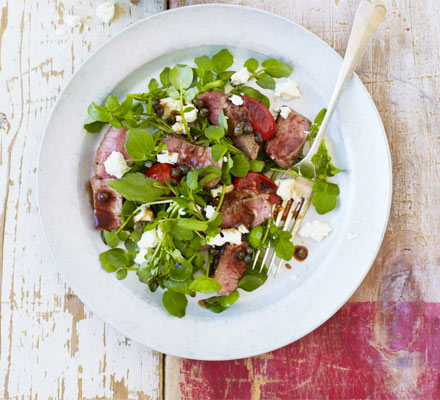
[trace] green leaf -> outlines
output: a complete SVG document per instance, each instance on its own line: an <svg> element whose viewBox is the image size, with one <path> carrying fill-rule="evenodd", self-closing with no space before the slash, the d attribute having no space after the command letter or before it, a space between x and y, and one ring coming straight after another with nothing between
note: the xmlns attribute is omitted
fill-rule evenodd
<svg viewBox="0 0 440 400"><path fill-rule="evenodd" d="M257 60L254 58L250 58L244 63L244 67L246 67L247 68L249 72L254 73L257 69L259 64Z"/></svg>
<svg viewBox="0 0 440 400"><path fill-rule="evenodd" d="M317 179L314 184L313 189L312 203L319 214L324 214L336 208L337 202L337 197L340 192L338 185L333 183L328 182L322 179Z"/></svg>
<svg viewBox="0 0 440 400"><path fill-rule="evenodd" d="M150 92L152 92L158 88L159 86L159 85L158 81L154 78L153 78L149 81L148 88Z"/></svg>
<svg viewBox="0 0 440 400"><path fill-rule="evenodd" d="M134 173L128 173L118 180L111 180L107 182L113 188L124 198L131 201L144 202L144 203L149 202L156 201L169 192L169 189L163 187L155 180L147 177L141 173L138 172Z"/></svg>
<svg viewBox="0 0 440 400"><path fill-rule="evenodd" d="M206 221L202 221L194 219L186 218L181 218L177 220L177 226L184 229L196 231L206 231L208 227L208 223Z"/></svg>
<svg viewBox="0 0 440 400"><path fill-rule="evenodd" d="M111 114L106 108L99 106L95 103L93 102L88 108L88 114L94 121L108 122L112 119L112 115Z"/></svg>
<svg viewBox="0 0 440 400"><path fill-rule="evenodd" d="M203 71L207 71L212 69L213 65L210 57L209 57L205 55L204 56L198 57L194 59L194 61L198 68L202 70Z"/></svg>
<svg viewBox="0 0 440 400"><path fill-rule="evenodd" d="M192 262L184 261L181 265L180 267L174 267L170 270L169 277L175 281L177 281L181 282L185 281L191 277L193 272L193 267L191 263Z"/></svg>
<svg viewBox="0 0 440 400"><path fill-rule="evenodd" d="M216 296L203 300L202 304L209 310L216 313L220 313L224 311L232 305L238 300L239 296L238 291L235 291L227 296Z"/></svg>
<svg viewBox="0 0 440 400"><path fill-rule="evenodd" d="M256 289L264 284L265 280L263 277L254 275L247 275L242 278L239 282L239 287L244 290L248 292L254 291Z"/></svg>
<svg viewBox="0 0 440 400"><path fill-rule="evenodd" d="M160 81L164 87L168 87L170 83L169 75L170 73L170 69L169 67L165 67L160 74Z"/></svg>
<svg viewBox="0 0 440 400"><path fill-rule="evenodd" d="M254 172L260 172L264 169L265 163L264 161L258 160L250 160L250 170Z"/></svg>
<svg viewBox="0 0 440 400"><path fill-rule="evenodd" d="M113 232L104 230L103 233L106 244L111 247L116 247L119 243L120 240L119 240L118 236L114 233Z"/></svg>
<svg viewBox="0 0 440 400"><path fill-rule="evenodd" d="M116 97L112 95L109 95L106 100L105 103L105 107L111 112L113 112L117 110L118 109L120 105Z"/></svg>
<svg viewBox="0 0 440 400"><path fill-rule="evenodd" d="M185 101L189 102L193 100L198 93L198 91L197 87L193 87L189 89L188 89L185 94L184 97Z"/></svg>
<svg viewBox="0 0 440 400"><path fill-rule="evenodd" d="M115 248L106 251L100 254L99 258L102 266L105 270L109 272L113 272L120 268L124 268L128 266L129 262L129 259L125 251L125 250L119 248Z"/></svg>
<svg viewBox="0 0 440 400"><path fill-rule="evenodd" d="M328 152L324 138L320 144L317 154L313 155L311 160L314 165L316 169L316 173L318 177L324 177L333 176L343 171L335 166L331 161L331 158Z"/></svg>
<svg viewBox="0 0 440 400"><path fill-rule="evenodd" d="M228 131L228 123L226 117L225 117L223 109L221 109L219 115L219 127L221 127L225 133L226 132Z"/></svg>
<svg viewBox="0 0 440 400"><path fill-rule="evenodd" d="M176 100L180 98L179 91L178 93L177 89L172 86L171 86L167 88L167 94L172 98Z"/></svg>
<svg viewBox="0 0 440 400"><path fill-rule="evenodd" d="M191 290L190 291L189 286L193 279L189 279L185 281L176 281L172 279L169 277L167 277L164 282L164 287L178 293L185 294L189 295L190 294L195 292Z"/></svg>
<svg viewBox="0 0 440 400"><path fill-rule="evenodd" d="M261 240L263 236L263 228L261 225L257 225L259 226L254 227L249 233L247 238L249 243L253 248L257 248L261 246Z"/></svg>
<svg viewBox="0 0 440 400"><path fill-rule="evenodd" d="M267 74L268 74L273 77L277 78L288 77L290 76L292 72L292 68L290 66L283 62L275 59L268 59L264 61L263 60L262 66Z"/></svg>
<svg viewBox="0 0 440 400"><path fill-rule="evenodd" d="M275 252L277 256L278 257L288 261L292 258L294 251L294 246L290 239L292 235L290 233L286 231L282 231L279 235L278 239L276 241L275 248Z"/></svg>
<svg viewBox="0 0 440 400"><path fill-rule="evenodd" d="M102 129L105 124L105 122L97 121L92 121L85 124L83 125L84 129L90 133L95 134L100 133Z"/></svg>
<svg viewBox="0 0 440 400"><path fill-rule="evenodd" d="M172 315L180 318L185 316L186 309L188 302L186 297L184 294L178 293L168 289L168 290L163 293L162 299L162 303L165 308L168 312L168 313Z"/></svg>
<svg viewBox="0 0 440 400"><path fill-rule="evenodd" d="M143 161L147 160L150 156L154 149L155 142L153 137L150 133L143 129L136 128L128 130L126 137L125 149L130 156L136 161Z"/></svg>
<svg viewBox="0 0 440 400"><path fill-rule="evenodd" d="M218 126L210 125L209 127L205 129L205 136L212 141L219 141L220 139L224 137L224 130L222 127Z"/></svg>
<svg viewBox="0 0 440 400"><path fill-rule="evenodd" d="M246 156L240 154L233 157L233 166L230 170L231 174L237 177L245 177L248 173L250 168L250 164L249 161Z"/></svg>
<svg viewBox="0 0 440 400"><path fill-rule="evenodd" d="M131 110L133 106L133 98L131 97L127 97L121 104L120 106L115 112L118 116L123 117L131 116Z"/></svg>
<svg viewBox="0 0 440 400"><path fill-rule="evenodd" d="M206 294L210 294L218 292L222 287L222 285L214 279L212 278L202 276L197 278L190 284L189 288L194 291Z"/></svg>
<svg viewBox="0 0 440 400"><path fill-rule="evenodd" d="M274 79L269 75L266 73L262 73L264 74L259 75L256 81L257 84L261 87L265 89L275 90L276 83Z"/></svg>
<svg viewBox="0 0 440 400"><path fill-rule="evenodd" d="M189 66L183 65L175 65L170 71L169 76L171 84L178 90L185 89L189 88L192 82L193 78L193 70Z"/></svg>
<svg viewBox="0 0 440 400"><path fill-rule="evenodd" d="M123 204L121 211L121 218L123 222L133 213L136 208L136 206L133 202L129 201L125 201Z"/></svg>
<svg viewBox="0 0 440 400"><path fill-rule="evenodd" d="M222 49L212 57L212 62L214 71L218 73L220 73L224 71L230 67L233 63L233 57L231 53L226 49Z"/></svg>
<svg viewBox="0 0 440 400"><path fill-rule="evenodd" d="M138 252L139 249L136 242L135 242L131 239L127 239L124 243L124 245L126 249L129 253L134 253Z"/></svg>
<svg viewBox="0 0 440 400"><path fill-rule="evenodd" d="M211 150L212 160L215 162L217 162L221 160L226 153L228 149L225 145L219 144L217 144L213 146Z"/></svg>
<svg viewBox="0 0 440 400"><path fill-rule="evenodd" d="M189 188L193 191L197 189L198 187L198 175L197 170L193 170L189 171L186 177L186 182Z"/></svg>
<svg viewBox="0 0 440 400"><path fill-rule="evenodd" d="M231 77L235 72L233 71L225 71L218 74L218 78L223 81L229 81Z"/></svg>
<svg viewBox="0 0 440 400"><path fill-rule="evenodd" d="M264 95L259 91L258 90L248 86L244 86L240 88L240 91L246 96L253 98L258 101L259 101L268 108L270 108L270 102L267 96Z"/></svg>
<svg viewBox="0 0 440 400"><path fill-rule="evenodd" d="M118 280L122 280L126 278L128 272L126 268L119 268L116 273L116 277Z"/></svg>

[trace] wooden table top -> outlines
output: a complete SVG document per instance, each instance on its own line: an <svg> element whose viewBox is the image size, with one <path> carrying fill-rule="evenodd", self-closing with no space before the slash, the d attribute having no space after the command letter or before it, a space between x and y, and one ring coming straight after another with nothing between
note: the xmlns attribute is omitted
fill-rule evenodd
<svg viewBox="0 0 440 400"><path fill-rule="evenodd" d="M229 362L199 362L164 356L126 338L89 311L74 294L60 275L45 243L40 225L35 194L38 150L46 119L67 80L97 47L125 27L142 18L165 9L202 2L187 0L118 0L116 18L108 27L95 18L95 0L0 0L0 111L7 119L0 123L0 203L1 317L0 399L309 399L382 398L440 399L440 239L440 108L440 9L438 0L415 2L410 0L388 1L388 17L357 72L374 99L385 126L393 160L393 200L389 225L381 250L368 276L347 304L330 320L305 338L280 350L257 357ZM358 0L340 0L338 6L331 0L231 0L222 2L258 7L284 16L306 27L343 55ZM61 27L67 14L80 15L85 23L79 28Z"/></svg>

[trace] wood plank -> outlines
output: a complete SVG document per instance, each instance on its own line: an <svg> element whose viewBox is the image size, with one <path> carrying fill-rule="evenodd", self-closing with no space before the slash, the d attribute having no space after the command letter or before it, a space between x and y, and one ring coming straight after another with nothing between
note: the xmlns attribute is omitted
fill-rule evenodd
<svg viewBox="0 0 440 400"><path fill-rule="evenodd" d="M438 381L439 347L434 340L440 316L439 299L439 282L440 251L438 244L440 213L439 161L440 157L439 135L440 113L436 102L440 97L440 49L437 22L440 11L435 0L426 1L423 8L417 7L409 0L388 3L390 13L357 72L374 99L387 131L393 162L393 202L388 229L382 247L370 273L348 304L327 323L305 338L280 350L250 359L220 363L197 362L166 357L166 382L173 378L175 383L167 388L166 398L245 399L342 398L438 398L440 394ZM342 54L347 42L352 19L358 2L354 0L343 0L337 7L329 0L264 1L220 1L224 3L255 6L287 17L311 30ZM171 0L171 7L211 2L195 0Z"/></svg>
<svg viewBox="0 0 440 400"><path fill-rule="evenodd" d="M101 44L123 28L149 14L162 11L165 5L163 0L138 1L121 0L117 2L116 18L108 27L95 18L95 2L84 0L20 0L0 2L0 109L6 116L8 124L0 128L0 252L2 264L0 381L3 387L0 398L41 399L105 398L130 399L161 399L161 355L127 339L90 312L70 290L59 273L44 240L37 211L36 180L38 149L47 117L59 94L69 78L89 55ZM62 27L62 21L69 13L83 17L83 25L79 28Z"/></svg>

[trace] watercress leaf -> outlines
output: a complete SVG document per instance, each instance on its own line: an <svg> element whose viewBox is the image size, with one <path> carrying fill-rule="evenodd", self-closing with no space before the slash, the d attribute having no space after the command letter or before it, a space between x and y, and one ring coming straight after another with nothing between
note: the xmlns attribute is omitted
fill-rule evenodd
<svg viewBox="0 0 440 400"><path fill-rule="evenodd" d="M122 280L126 278L128 272L126 268L119 268L116 273L116 277L118 280Z"/></svg>
<svg viewBox="0 0 440 400"><path fill-rule="evenodd" d="M170 314L177 317L181 318L185 316L186 308L188 303L187 299L185 295L169 289L163 293L162 299L162 303L165 308L168 312Z"/></svg>
<svg viewBox="0 0 440 400"><path fill-rule="evenodd" d="M239 297L238 291L234 291L227 296L216 296L203 300L202 303L207 309L213 312L218 313L223 312L237 301Z"/></svg>
<svg viewBox="0 0 440 400"><path fill-rule="evenodd" d="M188 89L185 93L184 97L185 101L189 102L193 100L198 93L198 91L197 87L193 87L189 89Z"/></svg>
<svg viewBox="0 0 440 400"><path fill-rule="evenodd" d="M258 160L250 160L250 170L254 172L260 172L264 169L265 163L264 161Z"/></svg>
<svg viewBox="0 0 440 400"><path fill-rule="evenodd" d="M139 249L136 242L135 242L131 239L127 239L124 243L124 245L126 249L129 253L136 253Z"/></svg>
<svg viewBox="0 0 440 400"><path fill-rule="evenodd" d="M314 179L315 177L315 171L312 165L308 163L304 163L306 164L301 164L299 169L301 176L302 176L308 179Z"/></svg>
<svg viewBox="0 0 440 400"><path fill-rule="evenodd" d="M169 75L170 71L170 69L169 67L165 67L160 74L160 81L164 87L168 87L170 83Z"/></svg>
<svg viewBox="0 0 440 400"><path fill-rule="evenodd" d="M231 174L237 177L245 177L248 173L250 168L250 164L249 161L246 156L240 154L233 157L233 166L230 170Z"/></svg>
<svg viewBox="0 0 440 400"><path fill-rule="evenodd" d="M196 231L206 231L208 227L208 223L206 221L202 221L194 219L186 218L181 218L177 220L177 226L184 229Z"/></svg>
<svg viewBox="0 0 440 400"><path fill-rule="evenodd" d="M292 72L292 68L290 66L283 62L279 60L275 59L271 58L273 59L268 59L264 61L263 60L262 66L267 74L268 74L273 77L277 78L288 77L290 76Z"/></svg>
<svg viewBox="0 0 440 400"><path fill-rule="evenodd" d="M119 244L119 240L118 236L114 233L113 232L104 230L103 233L106 244L111 247L115 247Z"/></svg>
<svg viewBox="0 0 440 400"><path fill-rule="evenodd" d="M257 69L259 64L257 60L254 58L250 58L244 63L244 67L246 67L247 68L249 72L254 73Z"/></svg>
<svg viewBox="0 0 440 400"><path fill-rule="evenodd" d="M280 235L280 236L276 242L275 246L275 250L277 257L281 258L287 261L288 261L292 258L294 251L294 246L292 242L290 240L291 234L288 232L282 232L283 234L286 233L290 236L287 239L284 235Z"/></svg>
<svg viewBox="0 0 440 400"><path fill-rule="evenodd" d="M228 131L228 123L226 117L225 117L223 109L221 109L219 115L219 127L221 127L225 133L226 132Z"/></svg>
<svg viewBox="0 0 440 400"><path fill-rule="evenodd" d="M152 92L158 88L159 86L159 85L158 81L154 78L153 78L149 81L148 88L150 92Z"/></svg>
<svg viewBox="0 0 440 400"><path fill-rule="evenodd" d="M116 115L120 116L121 117L125 117L130 116L132 107L133 107L133 98L131 97L127 97L121 104L119 108L115 111Z"/></svg>
<svg viewBox="0 0 440 400"><path fill-rule="evenodd" d="M219 282L212 278L203 276L197 278L190 284L189 288L194 291L206 294L210 294L215 293L221 290L222 286Z"/></svg>
<svg viewBox="0 0 440 400"><path fill-rule="evenodd" d="M91 121L84 124L84 129L90 133L95 134L100 133L100 132L105 124L105 122L99 121Z"/></svg>
<svg viewBox="0 0 440 400"><path fill-rule="evenodd" d="M167 92L168 96L169 96L174 99L179 99L180 96L178 90L171 86L167 88Z"/></svg>
<svg viewBox="0 0 440 400"><path fill-rule="evenodd" d="M194 61L198 68L202 70L203 71L211 70L213 66L211 59L211 58L205 55L204 56L198 57L194 59Z"/></svg>
<svg viewBox="0 0 440 400"><path fill-rule="evenodd" d="M112 118L109 122L111 125L117 129L120 129L122 127L122 123L115 117L112 117Z"/></svg>
<svg viewBox="0 0 440 400"><path fill-rule="evenodd" d="M224 137L224 130L222 127L218 126L210 125L209 127L205 129L205 136L209 139L213 141L218 141L222 138Z"/></svg>
<svg viewBox="0 0 440 400"><path fill-rule="evenodd" d="M249 275L247 275L242 278L239 282L239 287L244 290L248 292L250 292L256 289L262 285L263 285L265 281L266 280L259 276Z"/></svg>
<svg viewBox="0 0 440 400"><path fill-rule="evenodd" d="M233 57L231 53L226 49L222 49L212 57L212 60L213 68L215 72L220 73L224 71L230 67L233 63Z"/></svg>
<svg viewBox="0 0 440 400"><path fill-rule="evenodd" d="M249 243L252 247L256 248L260 247L261 243L261 240L263 236L263 228L261 225L254 227L249 233L247 238Z"/></svg>
<svg viewBox="0 0 440 400"><path fill-rule="evenodd" d="M136 129L129 129L126 135L126 139L125 148L128 154L136 161L142 161L147 160L150 156L154 149L154 138L152 134L143 129L136 128Z"/></svg>
<svg viewBox="0 0 440 400"><path fill-rule="evenodd" d="M119 240L123 241L127 240L129 236L129 232L123 230L119 232L117 236L119 239Z"/></svg>
<svg viewBox="0 0 440 400"><path fill-rule="evenodd" d="M274 90L276 85L275 81L269 74L265 73L259 75L256 81L257 84L261 87L265 89L267 89Z"/></svg>
<svg viewBox="0 0 440 400"><path fill-rule="evenodd" d="M198 174L196 170L192 170L190 171L189 171L186 178L186 182L190 190L191 189L193 191L197 189L198 187Z"/></svg>
<svg viewBox="0 0 440 400"><path fill-rule="evenodd" d="M216 144L212 147L211 151L212 159L214 162L217 162L221 160L226 153L228 149L227 147L221 144Z"/></svg>
<svg viewBox="0 0 440 400"><path fill-rule="evenodd" d="M99 258L102 266L106 271L110 272L114 272L119 268L123 268L127 267L129 263L129 259L124 249L115 248L106 251L100 254Z"/></svg>
<svg viewBox="0 0 440 400"><path fill-rule="evenodd" d="M317 179L314 184L313 189L312 203L319 214L324 214L332 210L336 207L337 203L337 197L340 192L338 185L327 181L323 179Z"/></svg>
<svg viewBox="0 0 440 400"><path fill-rule="evenodd" d="M167 277L164 281L164 287L178 293L185 294L190 295L188 294L194 293L193 291L189 289L189 286L192 281L192 279L188 279L184 281L178 281L174 280L169 277Z"/></svg>
<svg viewBox="0 0 440 400"><path fill-rule="evenodd" d="M191 240L193 237L193 233L191 230L185 229L179 226L178 227L177 221L173 221L173 223L172 228L170 232L173 237L178 240Z"/></svg>
<svg viewBox="0 0 440 400"><path fill-rule="evenodd" d="M169 190L161 185L155 180L147 177L141 173L138 172L134 173L128 173L118 180L111 180L107 183L118 192L124 198L131 201L144 202L144 203L149 202L156 201L169 192Z"/></svg>
<svg viewBox="0 0 440 400"><path fill-rule="evenodd" d="M229 81L232 76L235 72L233 71L225 71L218 74L218 79L219 79L223 81Z"/></svg>
<svg viewBox="0 0 440 400"><path fill-rule="evenodd" d="M175 266L171 268L169 275L169 277L175 281L181 281L181 282L185 281L191 277L193 272L193 267L191 263L192 262L185 261L178 267Z"/></svg>
<svg viewBox="0 0 440 400"><path fill-rule="evenodd" d="M93 102L88 108L88 114L94 121L108 122L112 119L112 115L111 114L106 108L99 106L95 103Z"/></svg>
<svg viewBox="0 0 440 400"><path fill-rule="evenodd" d="M259 101L268 108L270 108L270 102L267 96L263 95L261 92L254 88L248 86L244 86L240 88L240 92L247 96Z"/></svg>
<svg viewBox="0 0 440 400"><path fill-rule="evenodd" d="M142 114L144 112L144 108L142 104L143 103L136 103L134 104L133 105L132 110L131 110L133 114L138 115Z"/></svg>
<svg viewBox="0 0 440 400"><path fill-rule="evenodd" d="M169 76L171 84L178 90L185 89L189 88L193 80L193 71L191 67L184 65L175 65L170 71Z"/></svg>
<svg viewBox="0 0 440 400"><path fill-rule="evenodd" d="M133 202L129 201L125 201L121 209L121 218L123 222L133 213L136 208L136 206Z"/></svg>
<svg viewBox="0 0 440 400"><path fill-rule="evenodd" d="M112 95L109 95L106 100L105 103L105 107L111 112L113 112L117 110L118 109L120 105L116 97Z"/></svg>
<svg viewBox="0 0 440 400"><path fill-rule="evenodd" d="M198 269L199 269L204 266L205 262L205 259L202 253L198 252L200 253L196 253L196 255L194 259L193 260L193 265Z"/></svg>

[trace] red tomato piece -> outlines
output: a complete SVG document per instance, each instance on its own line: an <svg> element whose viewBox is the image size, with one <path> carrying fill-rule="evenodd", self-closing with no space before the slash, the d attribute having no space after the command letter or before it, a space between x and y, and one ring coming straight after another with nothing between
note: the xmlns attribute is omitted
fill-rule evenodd
<svg viewBox="0 0 440 400"><path fill-rule="evenodd" d="M262 136L264 142L269 139L274 135L276 128L276 124L274 119L269 109L260 102L252 98L246 96L242 96L243 99L249 111L249 120L254 131L259 132Z"/></svg>
<svg viewBox="0 0 440 400"><path fill-rule="evenodd" d="M246 177L241 178L239 177L235 177L233 183L235 189L246 189L255 191L257 193L269 193L269 201L273 204L278 204L280 201L280 197L276 194L278 187L275 183L263 174L254 172L249 172Z"/></svg>
<svg viewBox="0 0 440 400"><path fill-rule="evenodd" d="M171 173L172 169L174 168L173 165L165 163L154 163L145 173L146 176L156 180L162 184L163 185L165 185L165 180L169 180L173 179L177 181L178 182L180 181L180 177L178 178L174 178Z"/></svg>

